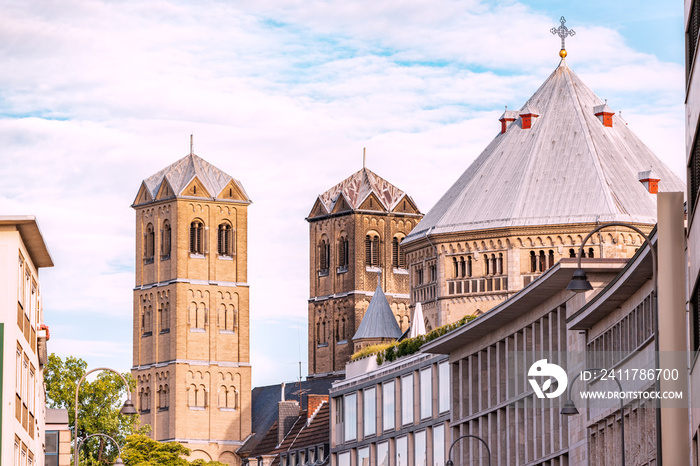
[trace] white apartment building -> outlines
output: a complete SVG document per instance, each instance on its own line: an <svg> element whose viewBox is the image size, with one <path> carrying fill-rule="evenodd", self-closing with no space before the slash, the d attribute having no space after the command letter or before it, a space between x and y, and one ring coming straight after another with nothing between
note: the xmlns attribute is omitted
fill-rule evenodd
<svg viewBox="0 0 700 466"><path fill-rule="evenodd" d="M47 329L44 325L38 270L43 267L50 267L54 265L35 218L31 216L0 216L0 347L2 352L0 376L2 380L0 395L0 465L29 466L44 465L45 394L43 384L43 367L47 357L46 349Z"/></svg>

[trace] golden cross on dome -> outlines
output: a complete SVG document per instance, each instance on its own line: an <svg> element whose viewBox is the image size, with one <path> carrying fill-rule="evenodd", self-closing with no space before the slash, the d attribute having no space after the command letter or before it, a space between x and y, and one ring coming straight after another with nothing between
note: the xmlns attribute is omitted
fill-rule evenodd
<svg viewBox="0 0 700 466"><path fill-rule="evenodd" d="M577 33L572 29L568 29L565 25L566 19L562 16L560 20L561 24L559 28L553 28L549 31L553 34L558 35L561 39L561 49L559 53L561 58L566 58L567 54L565 47L565 40L567 36L573 36Z"/></svg>

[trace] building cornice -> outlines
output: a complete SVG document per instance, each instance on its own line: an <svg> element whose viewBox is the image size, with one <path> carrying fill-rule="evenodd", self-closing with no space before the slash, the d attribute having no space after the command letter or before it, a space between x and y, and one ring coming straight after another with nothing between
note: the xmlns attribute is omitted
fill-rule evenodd
<svg viewBox="0 0 700 466"><path fill-rule="evenodd" d="M249 284L245 282L233 282L219 281L199 280L195 280L183 278L176 278L163 282L158 282L137 286L133 288L134 291L145 290L153 288L162 287L177 283L183 283L195 285L206 286L236 287L249 287Z"/></svg>
<svg viewBox="0 0 700 466"><path fill-rule="evenodd" d="M161 368L176 364L186 364L192 366L215 366L232 368L245 367L252 367L251 363L239 362L216 361L202 360L173 359L173 360L136 366L132 366L131 370L146 370L154 368Z"/></svg>
<svg viewBox="0 0 700 466"><path fill-rule="evenodd" d="M314 297L308 299L308 302L315 302L324 301L330 299L334 299L346 297L353 295L360 295L370 297L374 296L375 292L364 291L360 290L353 290L348 292ZM410 294L393 293L385 292L386 296L398 299L410 299Z"/></svg>

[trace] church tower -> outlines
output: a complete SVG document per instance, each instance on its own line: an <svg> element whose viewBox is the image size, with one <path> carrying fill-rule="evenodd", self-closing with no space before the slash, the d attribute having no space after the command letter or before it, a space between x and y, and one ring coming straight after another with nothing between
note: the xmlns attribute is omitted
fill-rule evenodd
<svg viewBox="0 0 700 466"><path fill-rule="evenodd" d="M247 282L247 207L251 202L240 182L191 153L143 181L132 207L136 210L136 261L133 316L133 377L137 380L136 397L142 424L151 425L151 437L159 441L176 441L193 450L190 459L214 460L236 466L240 463L234 452L251 431L251 367L249 357L249 290Z"/></svg>
<svg viewBox="0 0 700 466"><path fill-rule="evenodd" d="M384 290L388 304L402 332L410 328L409 291L409 275L401 242L411 231L423 216L409 195L391 184L368 169L363 168L318 197L307 219L310 225L310 292L308 322L309 374L324 375L343 371L355 349L353 339L377 289Z"/></svg>

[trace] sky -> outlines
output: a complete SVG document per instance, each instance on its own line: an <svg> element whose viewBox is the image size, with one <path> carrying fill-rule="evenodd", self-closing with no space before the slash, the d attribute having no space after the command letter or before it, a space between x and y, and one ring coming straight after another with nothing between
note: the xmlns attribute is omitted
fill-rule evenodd
<svg viewBox="0 0 700 466"><path fill-rule="evenodd" d="M568 64L614 111L621 111L630 128L684 180L684 66L683 1L603 1L355 0L182 1L164 0L0 0L0 60L0 214L35 215L56 266L40 272L45 318L51 330L50 353L83 357L90 367L106 366L127 372L132 364L132 292L134 285L134 212L130 207L143 179L189 153L190 134L194 134L194 152L241 182L254 203L249 208L248 245L253 386L296 380L307 372L307 302L309 295L308 223L304 220L318 195L361 168L363 147L367 150L367 167L409 194L426 213L500 130L498 119L506 106L518 110L558 65L560 40L549 32L563 14L576 35L567 40Z"/></svg>

